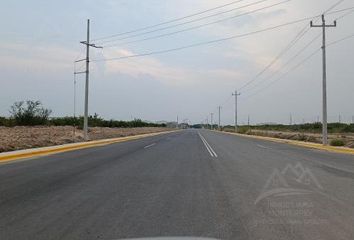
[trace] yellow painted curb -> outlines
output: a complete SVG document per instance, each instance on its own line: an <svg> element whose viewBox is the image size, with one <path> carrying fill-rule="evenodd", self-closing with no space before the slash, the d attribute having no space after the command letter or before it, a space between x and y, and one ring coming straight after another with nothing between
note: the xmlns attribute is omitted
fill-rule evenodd
<svg viewBox="0 0 354 240"><path fill-rule="evenodd" d="M216 131L216 132L233 135L244 137L269 141L280 143L288 144L309 148L331 152L338 153L350 154L354 155L354 149L345 147L323 146L325 145L315 143L292 140L276 138L260 136L252 135L241 134L237 133L227 132Z"/></svg>
<svg viewBox="0 0 354 240"><path fill-rule="evenodd" d="M176 132L177 131L165 131L163 132L151 133L131 136L116 138L99 140L87 142L74 143L57 146L46 147L34 149L23 150L12 152L0 153L0 163L18 160L22 159L42 156L46 156L54 154L82 149L94 147L107 145L115 143L123 142L140 139L169 133Z"/></svg>

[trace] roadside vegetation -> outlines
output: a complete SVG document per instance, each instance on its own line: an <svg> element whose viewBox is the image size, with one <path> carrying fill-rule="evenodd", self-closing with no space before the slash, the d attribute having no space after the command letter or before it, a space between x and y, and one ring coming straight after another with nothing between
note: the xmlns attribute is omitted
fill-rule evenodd
<svg viewBox="0 0 354 240"><path fill-rule="evenodd" d="M240 126L238 131L242 131L244 133L250 130L259 130L272 131L295 132L318 133L322 133L322 124L320 123L308 123L304 124L289 125L275 124L254 125L248 126ZM328 123L328 132L331 133L354 133L354 124L338 123ZM227 126L223 128L230 130L232 130L235 128L232 126Z"/></svg>
<svg viewBox="0 0 354 240"><path fill-rule="evenodd" d="M14 103L10 108L10 117L0 117L0 152L4 152L39 147L51 146L84 141L82 126L83 126L83 117L51 117L52 110L45 108L41 102L28 100ZM165 124L158 124L146 122L139 119L135 119L130 121L106 120L95 114L89 117L89 139L94 140L121 137L150 133L161 132L169 130Z"/></svg>
<svg viewBox="0 0 354 240"><path fill-rule="evenodd" d="M278 138L285 139L302 141L318 143L322 143L322 123L307 123L306 124L288 125L275 124L271 124L248 126L240 126L237 133L244 134ZM338 123L329 123L328 126L329 139L330 145L335 146L344 146L354 148L354 124ZM224 126L222 131L234 132L234 126Z"/></svg>
<svg viewBox="0 0 354 240"><path fill-rule="evenodd" d="M16 102L11 106L9 111L11 115L10 117L0 117L0 126L10 127L19 126L76 126L80 129L82 129L84 118L83 120L83 116L77 117L68 116L64 117L50 117L52 114L52 110L44 107L40 101L26 100L28 101L24 101ZM166 127L166 124L158 124L146 122L139 119L135 119L131 121L109 120L102 119L96 112L93 116L89 116L89 126L92 127L124 128L152 127Z"/></svg>

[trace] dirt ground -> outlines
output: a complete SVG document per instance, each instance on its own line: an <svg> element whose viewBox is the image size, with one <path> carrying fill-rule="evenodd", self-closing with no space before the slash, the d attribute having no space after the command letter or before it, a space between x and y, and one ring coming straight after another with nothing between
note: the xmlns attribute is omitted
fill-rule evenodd
<svg viewBox="0 0 354 240"><path fill-rule="evenodd" d="M0 152L4 152L39 147L51 146L83 141L83 131L69 126L60 127L52 126L24 127L19 126L15 127L0 127ZM120 137L142 134L149 133L160 132L170 130L167 128L156 128L152 127L140 128L103 128L97 127L89 129L89 138L92 140Z"/></svg>
<svg viewBox="0 0 354 240"><path fill-rule="evenodd" d="M322 143L322 136L323 135L314 133L292 132L271 131L259 130L253 130L250 132L248 132L245 134L262 136L279 138L284 139L295 140L311 142L318 143ZM341 134L337 133L339 134L330 134L328 135L329 141L336 139L342 140L345 144L346 147L354 148L354 134L345 133Z"/></svg>

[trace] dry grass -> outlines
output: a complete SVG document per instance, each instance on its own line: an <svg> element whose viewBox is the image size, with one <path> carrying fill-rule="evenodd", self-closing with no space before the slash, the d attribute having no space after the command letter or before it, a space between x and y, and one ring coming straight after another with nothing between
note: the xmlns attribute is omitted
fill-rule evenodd
<svg viewBox="0 0 354 240"><path fill-rule="evenodd" d="M58 127L53 126L23 127L18 126L16 127L0 127L0 152L2 152L41 147L58 145L75 142L83 142L83 131L76 129L74 134L74 128L70 126ZM164 131L169 130L168 128L156 128L152 127L140 128L105 128L98 127L94 128L90 128L89 135L90 139L94 140L111 138L120 137Z"/></svg>
<svg viewBox="0 0 354 240"><path fill-rule="evenodd" d="M301 132L287 132L275 131L255 130L251 130L253 131L249 131L245 134L252 135L271 137L283 139L295 140L302 141L318 143L322 143L322 138L321 134L307 133ZM344 145L344 146L354 148L354 135L349 133L347 134L329 134L329 139L330 143L333 140L338 140L343 141Z"/></svg>

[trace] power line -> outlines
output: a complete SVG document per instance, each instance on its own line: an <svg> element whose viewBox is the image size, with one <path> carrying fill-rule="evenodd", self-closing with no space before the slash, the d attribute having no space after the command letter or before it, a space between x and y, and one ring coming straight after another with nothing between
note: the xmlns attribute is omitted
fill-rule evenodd
<svg viewBox="0 0 354 240"><path fill-rule="evenodd" d="M321 49L319 47L318 49L301 61L300 62L300 63L289 70L278 78L273 81L266 86L254 93L245 97L246 98L242 98L242 100L246 100L260 93L265 90L271 86L275 83L282 79L291 72L295 70L304 64L308 61L319 52L320 52ZM327 46L331 46L335 44L339 43L343 41L354 37L354 34L351 35L346 37L339 40L337 40L328 44Z"/></svg>
<svg viewBox="0 0 354 240"><path fill-rule="evenodd" d="M232 97L233 96L229 96L224 102L221 103L223 104L219 104L223 106L224 105L229 102Z"/></svg>
<svg viewBox="0 0 354 240"><path fill-rule="evenodd" d="M284 68L294 61L297 57L301 54L317 40L321 35L322 34L318 34L307 44L299 51L285 63L282 67L283 68ZM268 77L263 81L266 81L271 79L275 76L282 70L280 69L277 71L276 71L273 73ZM251 91L256 88L255 87L249 90L250 91ZM304 61L308 59L306 57Z"/></svg>
<svg viewBox="0 0 354 240"><path fill-rule="evenodd" d="M345 37L334 41L327 44L327 46L331 46L339 43L354 37L354 34L352 34L350 35Z"/></svg>
<svg viewBox="0 0 354 240"><path fill-rule="evenodd" d="M306 35L306 34L310 29L307 24L295 37L287 46L286 48L281 51L279 55L278 55L262 70L253 78L249 81L239 88L240 91L254 82L264 73L271 67L287 52L303 37ZM336 7L344 1L345 0L340 0L337 2L325 11L324 13L327 13ZM314 19L315 21L318 19Z"/></svg>
<svg viewBox="0 0 354 240"><path fill-rule="evenodd" d="M306 34L309 30L308 26L306 25L295 37L273 60L262 70L253 78L249 81L240 87L239 90L241 90L245 88L254 82L264 73L271 67L287 52Z"/></svg>
<svg viewBox="0 0 354 240"><path fill-rule="evenodd" d="M350 7L334 11L326 13L325 15L332 15L338 13L347 11L352 10L354 9L354 6L353 6L351 7Z"/></svg>
<svg viewBox="0 0 354 240"><path fill-rule="evenodd" d="M300 61L301 62L283 74L278 78L271 82L267 85L256 92L250 95L246 95L246 97L241 99L245 100L250 98L254 96L263 91L275 83L282 79L291 72L295 70L308 61L314 56L322 49L319 48L317 49L309 55ZM345 37L334 41L327 44L327 47L334 45L349 39L354 38L354 34L352 34L350 35Z"/></svg>
<svg viewBox="0 0 354 240"><path fill-rule="evenodd" d="M96 41L111 38L118 36L136 32L152 28L163 25L181 20L207 12L217 9L233 4L238 3L243 1L245 0L240 0L242 1L237 1L227 4L214 8L195 14L189 15L185 17L180 18L165 22L159 24L153 25L146 27L138 29L113 35L107 36L108 37L97 38L92 41ZM354 7L349 7L344 9L336 10L338 11L329 12L329 10L334 8L334 7L338 5L338 2L337 4L333 6L325 12L328 15L330 15L342 12L344 11L353 10L349 13L345 14L342 16L336 19L338 19L338 20L354 12L354 8ZM129 43L125 43L123 44L127 44Z"/></svg>
<svg viewBox="0 0 354 240"><path fill-rule="evenodd" d="M332 10L342 3L343 2L346 0L340 0L337 2L325 11L324 14L325 14Z"/></svg>
<svg viewBox="0 0 354 240"><path fill-rule="evenodd" d="M306 25L295 37L281 53L263 70L258 74L257 74L256 78L251 81L254 81L261 75L277 61L284 54L302 38L309 30L308 25ZM291 72L295 70L315 55L320 49L317 49L317 50L297 65L284 74L280 76L281 77L277 79L272 82L264 88L257 92L257 93L247 96L250 97L267 88ZM312 40L302 49L292 58L286 63L283 67L287 66L290 63L295 59L304 51L316 40L320 37L320 33ZM344 1L342 0L341 0L325 11L325 13L327 13ZM351 37L354 37L354 34L334 42L335 43L342 41ZM332 14L344 11L347 9L343 9L338 11L329 13L330 14ZM273 74L268 79L269 79L276 75L278 73L277 72ZM339 18L341 18L349 14L349 12L341 17ZM248 86L251 83L247 83Z"/></svg>
<svg viewBox="0 0 354 240"><path fill-rule="evenodd" d="M303 48L295 55L283 65L283 68L289 64L294 60L303 52L316 40L322 35L321 33L317 35L316 34L315 38L314 38ZM332 42L328 43L327 46L330 46L341 42L354 37L354 34L353 34L351 35L350 35ZM274 73L269 77L266 79L270 79L276 75L279 71L278 71ZM310 57L306 58L305 59L304 61L307 61ZM314 54L309 55L312 57ZM298 67L294 67L296 68L292 70L294 70ZM320 49L316 50L319 51L319 50Z"/></svg>
<svg viewBox="0 0 354 240"><path fill-rule="evenodd" d="M102 43L121 41L122 40L130 39L136 37L145 35L169 29L200 21L209 18L224 14L230 12L252 6L256 5L263 2L270 1L268 0L261 0L256 2L242 6L235 8L222 12L211 15L206 16L192 20L185 22L161 28L156 29L149 31L140 33L133 35L120 38L111 40L108 40ZM243 14L231 17L230 17L220 20L206 24L205 26L217 23L231 19L241 16L245 15L246 14ZM199 25L195 28L204 26L204 24L200 25ZM257 11L262 10L261 8ZM292 0L288 0L286 1L290 1Z"/></svg>
<svg viewBox="0 0 354 240"><path fill-rule="evenodd" d="M335 19L336 21L340 20L345 17L353 13L354 13L354 10L352 10L340 16Z"/></svg>
<svg viewBox="0 0 354 240"><path fill-rule="evenodd" d="M124 45L141 42L160 38L168 36L176 35L176 34L197 29L215 24L229 20L244 16L257 12L274 7L281 4L291 1L292 0L288 0L257 9L243 13L230 17L225 18L215 21L208 23L195 26L177 31L158 35L141 39L125 42L119 44L120 45ZM116 46L118 44L112 44L110 45L106 45L105 47L107 48ZM142 34L140 35L144 35L146 34Z"/></svg>
<svg viewBox="0 0 354 240"><path fill-rule="evenodd" d="M281 80L289 74L297 69L303 65L307 62L319 52L322 49L318 48L316 50L306 57L302 59L299 63L278 77L262 88L258 89L259 90L255 92L242 98L243 101L255 96L267 89L277 82ZM322 35L321 34L319 34L302 49L292 58L282 67L284 67L294 60L316 40ZM345 37L329 43L330 44L327 44L328 47L334 45L351 38L354 38L354 34ZM266 79L270 79L276 75L279 71L270 76L270 77Z"/></svg>
<svg viewBox="0 0 354 240"><path fill-rule="evenodd" d="M171 23L179 21L185 19L203 14L209 12L228 6L241 2L246 1L244 0L237 0L239 1L234 1L227 4L222 5L212 8L202 11L192 14L182 17L170 20L156 24L132 30L111 35L94 39L92 40L95 41L112 38L119 36L137 32L153 28Z"/></svg>
<svg viewBox="0 0 354 240"><path fill-rule="evenodd" d="M248 99L251 97L252 97L263 91L271 86L275 83L282 79L287 75L301 66L311 59L314 56L322 49L318 48L319 49L315 49L317 50L313 52L305 58L301 60L299 64L296 65L292 68L286 72L281 75L281 76L274 80L264 87L260 89L256 92L243 98L243 100Z"/></svg>
<svg viewBox="0 0 354 240"><path fill-rule="evenodd" d="M220 42L243 37L260 33L268 31L286 26L295 24L313 19L318 17L322 15L317 15L310 17L304 18L290 22L289 22L271 27L266 28L261 30L251 32L244 34L236 35L229 37L214 40L188 45L176 48L169 49L157 51L155 51L139 54L125 56L106 59L100 59L92 60L97 62L102 61L109 61L126 59L131 58L143 57L152 55L156 55L166 53L177 51L181 50L200 46L205 45L207 45ZM337 10L339 11L327 13L327 15L330 15L349 10L348 9L347 7L347 9Z"/></svg>
<svg viewBox="0 0 354 240"><path fill-rule="evenodd" d="M215 43L221 42L244 37L257 34L260 33L269 31L287 26L292 25L306 21L310 20L319 16L318 14L317 16L304 18L281 24L259 30L246 33L242 34L235 35L228 37L218 39L209 41L202 42L194 44L179 47L170 49L163 50L144 53L132 55L118 57L105 59L101 59L91 60L96 62L103 61L109 61L126 59L131 58L141 57L160 54L177 51L189 48L191 48L204 45L209 45Z"/></svg>

